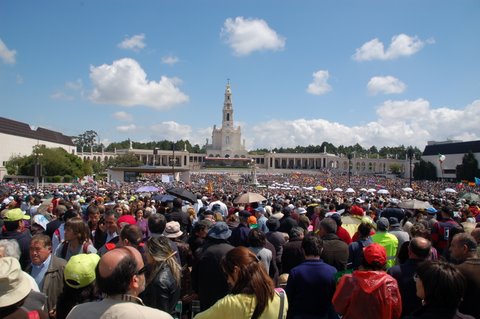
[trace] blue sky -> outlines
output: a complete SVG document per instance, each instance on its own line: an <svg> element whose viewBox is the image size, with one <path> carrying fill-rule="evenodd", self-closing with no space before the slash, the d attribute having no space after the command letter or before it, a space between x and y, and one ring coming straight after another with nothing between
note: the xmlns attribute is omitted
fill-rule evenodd
<svg viewBox="0 0 480 319"><path fill-rule="evenodd" d="M386 146L415 145L422 149L429 140L459 139L464 141L480 139L480 4L479 0L327 1L30 1L1 0L0 5L0 92L1 116L73 135L94 129L103 143L126 140L142 141L187 139L202 145L211 135L213 124L220 126L225 86L228 78L231 82L235 124L240 125L248 149L316 145L326 141L338 145Z"/></svg>

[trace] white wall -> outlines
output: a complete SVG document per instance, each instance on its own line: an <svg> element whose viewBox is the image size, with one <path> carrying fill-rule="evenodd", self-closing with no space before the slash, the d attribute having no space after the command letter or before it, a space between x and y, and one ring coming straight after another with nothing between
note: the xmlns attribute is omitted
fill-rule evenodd
<svg viewBox="0 0 480 319"><path fill-rule="evenodd" d="M0 133L0 180L4 176L6 172L5 167L5 163L13 156L21 156L32 155L33 147L38 144L42 144L49 148L55 148L60 147L64 149L69 153L75 152L75 146L71 146L62 144L45 141L23 137L16 136L3 133Z"/></svg>

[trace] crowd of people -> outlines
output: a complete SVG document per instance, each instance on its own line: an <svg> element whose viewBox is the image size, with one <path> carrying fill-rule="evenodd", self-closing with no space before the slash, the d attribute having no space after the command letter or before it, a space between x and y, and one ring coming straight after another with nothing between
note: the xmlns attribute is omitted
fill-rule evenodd
<svg viewBox="0 0 480 319"><path fill-rule="evenodd" d="M478 186L442 182L410 181L398 178L336 174L327 170L315 173L257 174L258 184L248 183L248 176L232 176L227 173L193 173L189 183L161 183L153 179L135 183L106 183L78 185L48 185L38 188L23 184L5 183L0 185L0 318L257 318L320 319L354 318L480 318L480 307L476 304L480 291L480 209L474 196L464 197L465 193L479 195ZM259 197L258 201L239 201L240 195L254 191ZM409 208L402 204L414 199L429 205ZM167 194L169 188L184 189L186 194ZM155 186L152 192L137 192L144 185Z"/></svg>

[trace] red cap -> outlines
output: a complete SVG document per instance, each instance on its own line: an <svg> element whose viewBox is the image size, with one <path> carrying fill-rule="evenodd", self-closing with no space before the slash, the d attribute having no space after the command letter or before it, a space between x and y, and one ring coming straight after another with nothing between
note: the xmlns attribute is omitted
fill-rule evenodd
<svg viewBox="0 0 480 319"><path fill-rule="evenodd" d="M122 224L126 224L135 225L136 223L136 219L131 215L122 215L117 221L117 225L120 229L122 228Z"/></svg>
<svg viewBox="0 0 480 319"><path fill-rule="evenodd" d="M351 206L350 210L350 214L360 216L364 216L364 210L360 207L356 205L352 205L354 206Z"/></svg>
<svg viewBox="0 0 480 319"><path fill-rule="evenodd" d="M373 262L377 262L381 265L385 265L386 263L387 258L386 254L386 250L384 247L377 243L373 243L363 249L364 258L365 260L368 264L372 264Z"/></svg>

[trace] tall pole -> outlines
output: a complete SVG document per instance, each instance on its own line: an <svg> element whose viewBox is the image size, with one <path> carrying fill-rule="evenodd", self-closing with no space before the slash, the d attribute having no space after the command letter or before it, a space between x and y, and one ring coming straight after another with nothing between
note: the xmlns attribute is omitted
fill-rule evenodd
<svg viewBox="0 0 480 319"><path fill-rule="evenodd" d="M412 187L412 172L413 174L412 166L412 162L414 154L413 148L410 146L407 150L407 155L409 159L409 183L411 189Z"/></svg>
<svg viewBox="0 0 480 319"><path fill-rule="evenodd" d="M175 182L175 161L176 163L175 156L175 144L176 143L172 142L172 151L173 155L171 165L172 163L172 169L173 179Z"/></svg>
<svg viewBox="0 0 480 319"><path fill-rule="evenodd" d="M351 162L352 158L352 154L350 153L347 155L348 159L348 183L350 187L351 175L351 170L352 166Z"/></svg>

